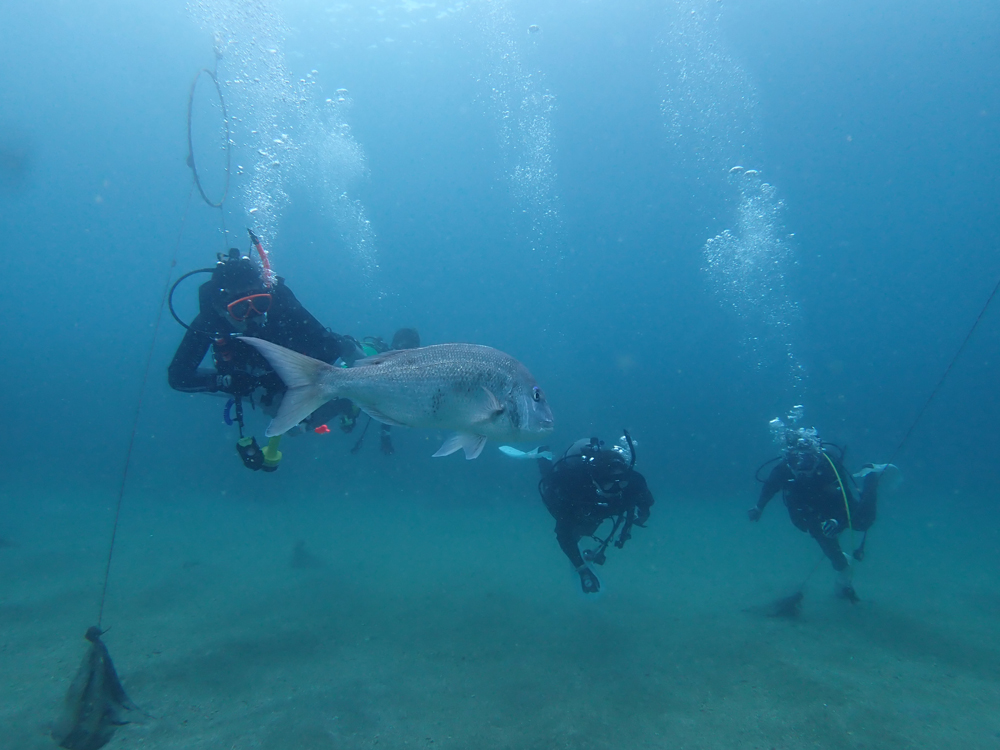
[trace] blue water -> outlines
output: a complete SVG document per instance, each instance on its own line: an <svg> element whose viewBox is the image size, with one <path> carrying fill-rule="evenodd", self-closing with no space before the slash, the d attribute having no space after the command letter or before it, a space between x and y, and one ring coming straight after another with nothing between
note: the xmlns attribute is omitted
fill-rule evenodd
<svg viewBox="0 0 1000 750"><path fill-rule="evenodd" d="M775 722L758 731L759 746L994 746L1000 686L985 665L999 665L996 588L1000 308L991 306L916 426L912 426L1000 278L1000 7L991 2L561 2L367 3L269 2L43 3L8 8L0 35L0 185L4 254L2 375L7 443L0 501L1 630L16 669L3 701L19 747L46 746L41 726L75 669L82 633L95 617L108 540L140 397L111 590L120 671L134 698L165 722L137 729L149 747L191 747L210 735L255 747L416 745L432 735L400 718L442 710L436 744L460 747L616 747L614 699L646 673L633 648L606 673L592 664L635 637L663 667L654 687L620 707L637 715L629 746L733 746L749 724L727 736L704 712L730 698ZM250 474L238 462L219 398L171 392L164 373L183 332L162 309L164 285L234 244L247 251L246 227L261 233L275 269L316 317L336 332L389 337L398 326L416 326L425 343L468 341L500 347L526 364L545 389L556 417L555 448L592 433L613 440L625 426L639 440L638 463L657 499L650 530L610 561L605 599L581 605L534 490L534 468L505 459L491 444L477 462L429 458L443 435L396 430L396 456L382 457L373 434L357 457L348 452L357 434L289 439L277 474ZM791 637L740 613L808 572L814 551L774 503L761 530L743 519L757 492L753 469L774 454L766 423L798 402L825 438L848 446L848 466L894 458L906 483L883 507L860 591L879 603L850 614L827 602ZM366 663L348 683L325 687L323 716L354 716L350 732L274 709L297 733L219 708L240 729L184 728L184 698L157 697L167 681L181 697L201 683L146 661L167 629L182 656L205 652L196 634L212 633L219 661L202 665L207 684L245 661L263 684L302 669L302 655L226 652L225 632L242 644L248 619L286 609L318 643L334 612L350 611L339 637L356 646L308 658L335 673L346 663ZM817 717L826 705L785 674L769 675L770 699L741 699L737 684L760 677L723 635L732 625L786 646L781 663L806 669L820 696L855 648L844 706L896 659L939 672L908 671L910 682L941 686L958 715L908 691L840 722ZM231 186L221 212L202 203L186 165L188 94L200 68L217 69L232 124ZM193 91L193 140L205 190L219 196L225 173L217 98L203 75ZM374 632L430 663L458 642L476 666L446 686L417 681L430 667L390 673L399 656L365 647ZM459 698L501 683L515 696L542 673L558 675L554 687L479 711ZM283 583L296 539L328 561L319 578ZM787 639L848 644L799 658ZM176 293L181 317L194 315L194 284ZM219 564L218 578L184 583L185 571ZM241 595L262 605L252 617L229 610ZM550 633L568 629L581 645L574 651ZM562 720L558 689L576 684ZM254 411L248 427L261 436L267 419ZM603 694L592 682L607 678L620 688ZM404 636L385 623L414 622ZM468 629L441 636L457 618Z"/></svg>

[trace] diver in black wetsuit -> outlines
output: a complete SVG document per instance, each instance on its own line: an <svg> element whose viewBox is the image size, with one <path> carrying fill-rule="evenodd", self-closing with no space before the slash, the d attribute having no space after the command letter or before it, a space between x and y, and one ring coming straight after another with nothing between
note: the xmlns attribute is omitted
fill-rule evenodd
<svg viewBox="0 0 1000 750"><path fill-rule="evenodd" d="M850 559L841 549L837 535L848 529L866 532L876 520L877 488L884 465L869 465L858 475L863 481L859 492L852 476L844 468L841 454L832 454L827 448L836 446L822 442L814 428L793 428L776 419L771 422L772 431L781 447L781 456L762 486L758 502L748 510L749 520L759 521L766 504L781 491L791 520L796 527L814 538L837 572L837 594L853 603L859 600L852 584ZM789 419L793 423L801 417L801 407L795 407ZM863 541L853 555L858 560L863 559Z"/></svg>
<svg viewBox="0 0 1000 750"><path fill-rule="evenodd" d="M421 345L419 333L415 328L400 328L395 333L389 348L392 350L397 350L419 348ZM382 422L380 429L380 448L383 454L387 456L392 455L395 451L392 443L391 434L391 426Z"/></svg>
<svg viewBox="0 0 1000 750"><path fill-rule="evenodd" d="M573 444L557 462L543 457L538 462L542 477L539 484L539 491L547 508L556 521L555 531L558 543L578 573L584 593L598 593L601 583L588 563L602 565L605 561L605 550L621 527L621 532L613 544L620 549L630 537L632 526L645 527L654 499L643 476L634 470L634 445L627 433L622 442L609 449L598 438L582 439ZM594 536L603 521L613 518L613 528L604 540L594 537L599 547L581 553L578 542L585 536Z"/></svg>
<svg viewBox="0 0 1000 750"><path fill-rule="evenodd" d="M387 344L380 336L367 336L359 342L363 352L364 356L374 356L392 350L397 350L418 348L421 344L419 333L416 328L400 328L395 332L391 344ZM395 452L391 437L391 424L380 423L380 449L384 456L391 456ZM360 408L354 405L351 411L341 415L341 430L347 433L352 432L361 413ZM359 452L371 421L370 416L360 437L351 450L352 455Z"/></svg>
<svg viewBox="0 0 1000 750"><path fill-rule="evenodd" d="M221 258L211 273L211 279L199 287L199 313L189 325L182 323L187 330L168 368L168 382L172 389L187 392L228 393L234 398L241 434L238 450L245 465L252 469L265 468L254 439L242 437L242 399L252 400L257 388L263 389L260 401L266 412L276 411L286 387L268 362L257 350L239 340L240 334L261 338L328 363L341 359L349 364L362 354L353 338L336 334L323 327L299 302L280 276L269 285L263 280L260 267L249 257L241 257L238 249L233 248L227 258ZM308 419L309 426L324 424L335 416L350 409L350 401L338 399L323 406ZM210 347L213 353L214 369L199 367Z"/></svg>

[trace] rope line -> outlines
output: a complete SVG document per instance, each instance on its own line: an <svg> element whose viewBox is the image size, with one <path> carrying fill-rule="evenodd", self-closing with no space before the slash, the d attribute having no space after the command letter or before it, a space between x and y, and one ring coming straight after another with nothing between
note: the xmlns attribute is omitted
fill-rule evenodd
<svg viewBox="0 0 1000 750"><path fill-rule="evenodd" d="M941 377L922 406L900 442L892 453L887 463L893 463L902 448L910 438L914 430L937 395L971 338L1000 288L1000 281L999 279L966 335L963 341L949 363Z"/></svg>
<svg viewBox="0 0 1000 750"><path fill-rule="evenodd" d="M893 464L901 450L908 441L927 410L936 397L956 363L967 346L977 328L1000 288L1000 278L996 284L978 314L975 320L942 375L921 407L900 441L890 455L887 464ZM860 546L856 547L853 554L854 559L861 561L865 554L865 547L869 531L866 529ZM852 546L854 541L852 536Z"/></svg>
<svg viewBox="0 0 1000 750"><path fill-rule="evenodd" d="M113 526L104 575L97 625L99 630L102 624L110 575L111 566L116 540L124 494L133 450L153 356L165 305L171 284L170 280L177 262L177 255L190 207L194 184L189 191L180 228L174 248L172 259L155 321L153 335L146 358L139 398L136 406L132 429L125 458L125 463L119 488Z"/></svg>

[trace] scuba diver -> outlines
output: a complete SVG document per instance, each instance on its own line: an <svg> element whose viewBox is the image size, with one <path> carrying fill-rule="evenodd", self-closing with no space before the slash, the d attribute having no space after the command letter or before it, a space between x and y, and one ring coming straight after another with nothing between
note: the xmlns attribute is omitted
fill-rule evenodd
<svg viewBox="0 0 1000 750"><path fill-rule="evenodd" d="M419 332L414 328L400 328L395 332L391 344L387 344L381 337L366 336L360 343L361 348L365 357L378 355L387 351L417 348L421 346ZM386 457L395 453L391 437L391 425L381 422L380 431L380 450ZM341 430L349 434L354 428L361 409L352 404L351 411L341 415ZM358 453L363 443L367 430L371 423L370 415L361 435L351 450L352 455Z"/></svg>
<svg viewBox="0 0 1000 750"><path fill-rule="evenodd" d="M556 521L555 532L559 545L579 575L582 589L586 595L600 592L601 584L589 563L604 565L609 542L620 549L630 537L633 526L645 527L654 499L643 476L635 470L635 445L627 430L618 443L609 448L596 437L576 441L559 460L552 462L551 453L540 450L523 453L504 445L501 449L505 454L517 457L537 457L541 476L538 487L545 506ZM610 532L604 540L594 535L602 523L609 518L614 522ZM585 536L591 536L599 546L581 553L578 542Z"/></svg>
<svg viewBox="0 0 1000 750"><path fill-rule="evenodd" d="M257 237L250 231L252 242L260 255L263 268L233 247L227 257L220 254L215 267L195 270L181 276L170 291L170 311L186 332L168 368L168 381L171 388L185 392L225 393L231 396L223 413L227 424L238 423L240 436L237 450L245 466L253 470L275 471L281 458L276 437L262 451L253 436L244 436L243 401L247 399L254 408L254 393L261 388L263 392L259 399L265 413L276 413L286 387L265 358L255 349L237 338L244 334L266 340L329 363L341 360L347 366L363 354L352 337L339 335L327 329L301 305L283 279L272 275L264 252ZM211 273L211 278L199 287L199 312L190 324L184 323L173 310L172 295L178 284L196 273ZM353 406L347 399L338 399L330 402L313 413L306 422L307 427L320 426ZM214 368L199 367L210 347L213 353ZM235 421L231 416L235 406Z"/></svg>
<svg viewBox="0 0 1000 750"><path fill-rule="evenodd" d="M862 561L867 532L876 519L878 481L887 468L896 469L892 464L867 464L859 474L849 475L843 465L843 450L834 444L822 441L815 428L793 427L803 416L803 406L792 407L784 422L779 417L771 421L770 428L782 454L763 465L778 461L763 484L757 503L748 510L749 521L755 522L759 520L768 502L780 491L792 522L797 528L813 536L837 573L836 594L854 603L860 601L851 582L851 559L842 551L838 537L845 529L865 532L862 542L853 552L854 559ZM856 480L863 482L859 490Z"/></svg>

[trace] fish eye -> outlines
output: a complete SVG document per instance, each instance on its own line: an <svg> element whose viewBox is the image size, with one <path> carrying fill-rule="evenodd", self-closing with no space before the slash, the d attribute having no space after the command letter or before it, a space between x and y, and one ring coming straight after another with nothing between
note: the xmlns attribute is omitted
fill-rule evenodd
<svg viewBox="0 0 1000 750"><path fill-rule="evenodd" d="M533 389L533 401L537 402L541 401L542 395L539 387L535 386Z"/></svg>

